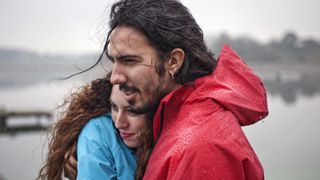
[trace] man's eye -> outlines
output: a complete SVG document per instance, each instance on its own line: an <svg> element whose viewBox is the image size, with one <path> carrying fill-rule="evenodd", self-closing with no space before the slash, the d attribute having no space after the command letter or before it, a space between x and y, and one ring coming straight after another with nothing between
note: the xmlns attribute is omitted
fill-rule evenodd
<svg viewBox="0 0 320 180"><path fill-rule="evenodd" d="M132 59L126 59L123 61L127 64L132 64L136 63L136 60Z"/></svg>

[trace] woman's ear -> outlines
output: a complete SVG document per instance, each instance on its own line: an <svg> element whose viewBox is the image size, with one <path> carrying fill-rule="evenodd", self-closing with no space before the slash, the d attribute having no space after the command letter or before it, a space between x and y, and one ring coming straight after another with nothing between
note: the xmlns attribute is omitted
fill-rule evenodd
<svg viewBox="0 0 320 180"><path fill-rule="evenodd" d="M168 65L169 73L172 75L176 74L179 70L181 67L183 63L185 58L185 54L183 50L180 48L176 48L172 50L170 54L170 57Z"/></svg>

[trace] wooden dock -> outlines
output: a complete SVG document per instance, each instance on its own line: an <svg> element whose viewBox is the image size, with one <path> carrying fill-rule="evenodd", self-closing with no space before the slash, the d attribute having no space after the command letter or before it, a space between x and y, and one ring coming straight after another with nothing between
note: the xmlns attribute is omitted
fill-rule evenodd
<svg viewBox="0 0 320 180"><path fill-rule="evenodd" d="M48 129L49 124L50 124L52 119L52 115L50 112L42 111L7 111L3 109L0 109L0 134L13 134L27 132L43 131ZM25 124L21 123L13 126L8 123L10 121L16 121L25 119L30 117L35 118L35 122L31 124L29 123ZM46 123L44 124L40 122L43 122L39 120L45 119Z"/></svg>

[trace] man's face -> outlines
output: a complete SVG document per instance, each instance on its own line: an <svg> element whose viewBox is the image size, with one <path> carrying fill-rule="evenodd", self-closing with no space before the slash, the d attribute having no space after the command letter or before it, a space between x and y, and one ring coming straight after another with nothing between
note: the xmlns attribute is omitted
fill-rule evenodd
<svg viewBox="0 0 320 180"><path fill-rule="evenodd" d="M164 69L165 72L160 76L156 70L156 65L161 64L155 49L150 45L145 36L134 28L126 26L119 26L114 29L110 35L110 41L107 48L108 55L114 63L112 71L111 80L111 84L119 84L119 87L125 98L129 103L132 109L136 112L144 113L153 109L164 95L172 90L170 88L174 82L169 75L166 69L166 63L163 63Z"/></svg>

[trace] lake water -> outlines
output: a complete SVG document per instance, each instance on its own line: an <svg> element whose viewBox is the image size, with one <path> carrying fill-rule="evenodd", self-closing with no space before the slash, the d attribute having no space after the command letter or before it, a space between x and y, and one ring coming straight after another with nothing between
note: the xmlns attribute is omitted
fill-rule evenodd
<svg viewBox="0 0 320 180"><path fill-rule="evenodd" d="M320 158L319 154L320 150L320 140L319 142L320 132L318 129L320 120L317 114L319 110L320 102L320 95L314 95L311 97L307 97L300 95L294 103L288 104L278 96L269 96L269 105L270 115L264 120L254 125L244 128L249 140L256 151L264 167L266 179L275 180L311 180L320 179ZM45 143L47 136L46 132L37 132L33 133L25 133L13 135L0 135L0 179L12 180L31 179L35 179L47 152ZM44 110L53 111L56 106L62 103L63 98L77 83L52 83L48 84L40 84L27 87L11 88L0 89L0 107L4 107L9 110Z"/></svg>

